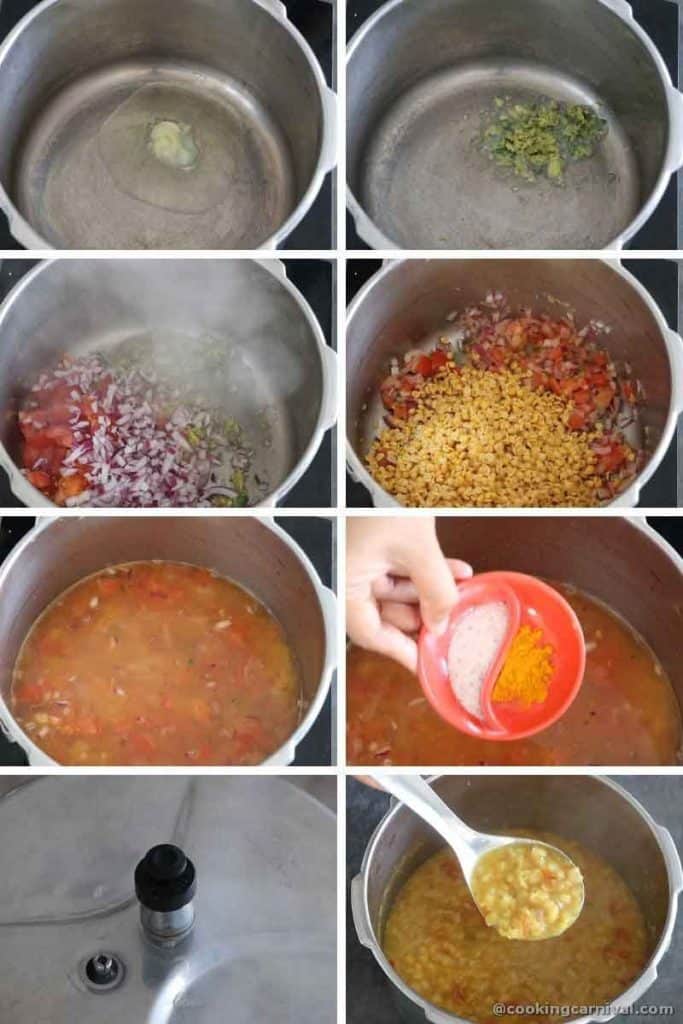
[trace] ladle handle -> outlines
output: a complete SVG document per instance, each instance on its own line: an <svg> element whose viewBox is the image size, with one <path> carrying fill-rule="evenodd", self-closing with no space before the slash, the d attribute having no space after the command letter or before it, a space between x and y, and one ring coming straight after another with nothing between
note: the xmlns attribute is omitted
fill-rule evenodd
<svg viewBox="0 0 683 1024"><path fill-rule="evenodd" d="M476 857L471 848L481 842L481 835L467 826L441 799L427 782L418 776L405 776L372 774L371 778L405 805L439 833L450 846L454 847L464 869L466 870L472 857Z"/></svg>

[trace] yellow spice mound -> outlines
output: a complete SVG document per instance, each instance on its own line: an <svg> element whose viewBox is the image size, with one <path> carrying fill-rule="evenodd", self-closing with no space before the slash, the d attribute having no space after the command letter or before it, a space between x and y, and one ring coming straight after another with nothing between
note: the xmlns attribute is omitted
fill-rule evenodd
<svg viewBox="0 0 683 1024"><path fill-rule="evenodd" d="M457 368L450 366L413 393L419 405L401 425L383 430L367 454L367 466L378 483L406 506L524 507L595 506L600 483L591 442L597 436L568 429L570 406L566 400L552 394L532 391L519 371L510 370L492 372L469 367Z"/></svg>
<svg viewBox="0 0 683 1024"><path fill-rule="evenodd" d="M498 702L519 701L525 706L544 702L547 698L549 686L553 674L552 651L551 646L540 646L543 632L524 625L517 634L511 645L502 670L495 684L492 694L492 700Z"/></svg>

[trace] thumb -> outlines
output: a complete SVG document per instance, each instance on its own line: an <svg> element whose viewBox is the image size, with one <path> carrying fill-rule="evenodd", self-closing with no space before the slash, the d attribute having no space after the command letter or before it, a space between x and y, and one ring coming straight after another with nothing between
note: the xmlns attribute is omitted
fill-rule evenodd
<svg viewBox="0 0 683 1024"><path fill-rule="evenodd" d="M453 577L453 571L441 550L435 533L430 539L415 552L414 563L409 567L412 580L417 589L422 619L427 628L438 635L442 634L446 628L451 612L458 599L457 587Z"/></svg>

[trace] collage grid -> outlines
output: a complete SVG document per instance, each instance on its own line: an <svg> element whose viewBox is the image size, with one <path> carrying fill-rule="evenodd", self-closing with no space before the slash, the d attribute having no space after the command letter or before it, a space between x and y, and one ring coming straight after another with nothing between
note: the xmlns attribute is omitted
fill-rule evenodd
<svg viewBox="0 0 683 1024"><path fill-rule="evenodd" d="M125 0L0 0L0 851L9 881L0 884L0 1024L420 1024L629 1020L633 1014L683 1021L683 923L675 916L683 884L683 816L680 619L683 611L683 254L681 250L683 165L683 101L672 84L661 126L660 78L683 87L683 0ZM475 265L485 293L508 262L528 261L515 281L554 261L568 261L594 309L593 267L604 266L619 330L635 335L631 318L659 348L646 358L628 338L647 380L645 437L657 451L632 499L590 507L411 507L395 501L366 470L368 406L385 374L414 343L431 354L447 313L439 283L380 289L402 262L427 269L448 265L458 297L465 265ZM396 214L436 221L427 182L443 197L444 174L467 175L458 159L464 122L441 106L458 102L460 32L490 33L528 92L538 92L540 56L516 36L525 11L536 16L535 37L574 21L587 53L557 71L556 99L609 105L608 197L627 179L666 164L650 214L624 244L546 245L532 201L530 245L457 248L448 222L434 246L378 244ZM424 569L435 553L473 563L475 575L507 568L567 585L585 663L559 720L514 742L480 739L483 716L462 731L439 705L425 660L430 630ZM197 504L107 500L109 473L130 484L133 446L100 478L95 454L61 461L78 440L35 440L46 425L25 419L31 380L125 339L158 360L164 344L177 344L168 371L182 395L182 375L221 405L229 464L210 471ZM443 838L404 806L421 777L471 826L491 834L516 829L575 842L588 889L575 931L539 944L516 941L511 954L449 865L440 891L426 871ZM129 671L160 694L124 726L116 705L130 678L105 651L79 658L96 692L109 687L102 714L75 674L48 693L45 671L65 672L59 639L31 628L66 603L85 648L92 616L67 596L134 564L190 563L236 583L241 595L206 635L233 634L214 660L182 648L194 611L186 591L163 642L188 663L162 661L149 594L105 634L115 651L119 628L156 669ZM174 435L193 461L213 427L185 419ZM21 700L27 645L38 634L39 695ZM286 686L288 664L299 688L294 719L270 728ZM438 682L462 715L449 648L441 644ZM221 757L197 739L212 714L232 752ZM426 74L422 17L432 34L434 93L412 94ZM287 642L249 629L254 596ZM214 698L214 673L227 692L237 681L250 696L228 711ZM207 341L218 362L195 379L194 349ZM76 475L85 487L65 503L55 488ZM385 177L415 192L392 207ZM193 702L172 676L208 688ZM240 438L250 431L254 450L240 463ZM26 59L42 60L46 78L27 74ZM167 410L152 413L157 432L173 422ZM192 718L185 749L172 746ZM409 895L426 879L422 907ZM137 264L117 280L116 262ZM453 593L466 579L450 568ZM601 37L614 26L616 51ZM78 729L68 718L82 700ZM605 656L593 655L608 630Z"/></svg>

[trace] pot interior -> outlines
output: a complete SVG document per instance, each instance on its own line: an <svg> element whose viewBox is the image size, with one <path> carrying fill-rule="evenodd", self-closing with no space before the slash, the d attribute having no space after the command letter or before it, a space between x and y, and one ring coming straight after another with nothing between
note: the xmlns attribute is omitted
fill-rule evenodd
<svg viewBox="0 0 683 1024"><path fill-rule="evenodd" d="M58 519L42 530L29 534L30 540L1 578L0 621L0 695L8 705L13 669L22 643L35 620L52 601L75 582L112 565L135 561L161 560L182 562L215 570L255 595L281 623L299 664L305 701L311 701L317 694L325 662L325 632L322 613L313 582L294 551L259 519L244 517L161 517L71 517Z"/></svg>
<svg viewBox="0 0 683 1024"><path fill-rule="evenodd" d="M309 60L291 33L255 0L145 0L92 0L86 4L60 0L44 6L28 23L0 62L0 88L4 100L0 118L0 183L33 229L54 248L196 249L257 247L280 229L304 197L318 164L323 128L319 89ZM170 152L154 145L156 125L171 125Z"/></svg>
<svg viewBox="0 0 683 1024"><path fill-rule="evenodd" d="M249 494L262 494L256 476L271 495L298 466L315 434L323 392L322 366L314 329L293 294L266 269L254 261L134 260L59 260L45 265L10 301L0 325L0 408L3 412L0 439L16 464L20 466L20 437L15 413L28 385L33 384L41 371L54 367L65 353L79 355L94 351L114 355L122 353L143 354L146 362L158 367L160 379L178 377L174 382L239 424L253 454Z"/></svg>
<svg viewBox="0 0 683 1024"><path fill-rule="evenodd" d="M449 334L448 314L482 302L489 291L502 291L513 309L531 307L535 313L559 317L569 308L581 327L593 320L607 324L612 330L599 339L617 362L628 362L643 386L645 399L639 411L642 447L650 455L656 450L666 425L672 399L672 375L667 350L657 318L633 285L605 262L573 260L472 260L407 260L394 264L389 272L378 278L355 311L347 329L347 417L349 442L362 462L375 436L384 415L377 387L388 371L390 359L422 345L432 348L440 334Z"/></svg>
<svg viewBox="0 0 683 1024"><path fill-rule="evenodd" d="M493 832L519 828L553 832L558 836L577 841L604 859L616 869L633 892L645 917L652 955L661 940L668 914L670 895L666 863L660 846L650 826L636 809L621 794L599 779L594 777L522 776L441 777L433 785L444 801L477 830ZM381 942L385 922L397 892L410 874L433 853L444 846L441 838L404 806L399 805L384 820L375 836L364 872L369 913L376 940Z"/></svg>
<svg viewBox="0 0 683 1024"><path fill-rule="evenodd" d="M597 0L515 0L412 0L391 6L360 41L350 58L348 80L348 179L354 195L384 236L402 248L510 248L577 249L604 248L625 230L659 186L669 138L667 99L660 71L649 49L624 19ZM480 147L481 117L501 95L524 102L542 97L595 106L608 123L609 133L592 158L567 167L562 187L543 177L532 184L499 171Z"/></svg>

